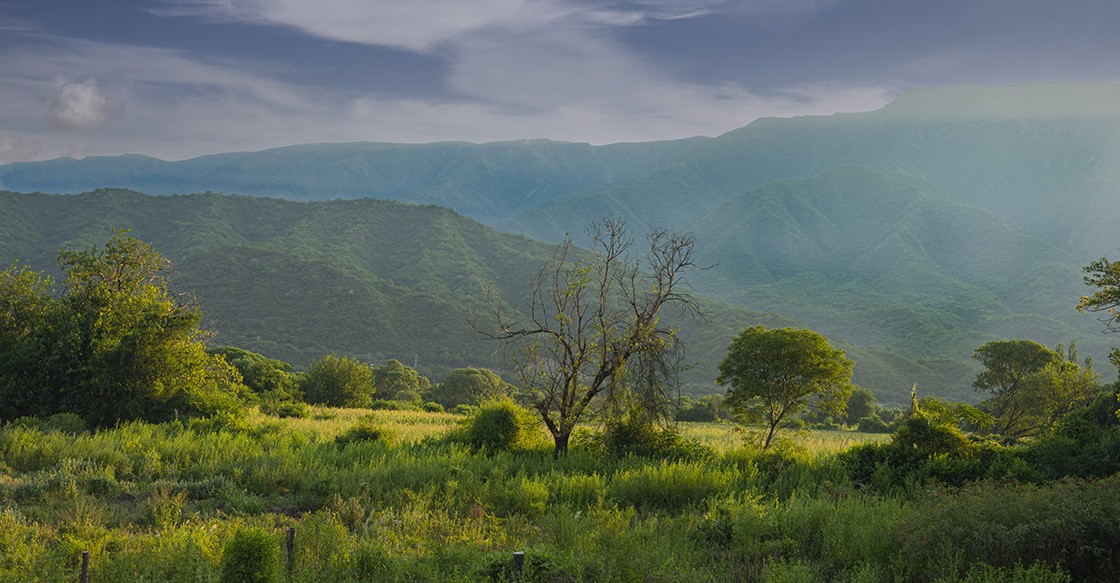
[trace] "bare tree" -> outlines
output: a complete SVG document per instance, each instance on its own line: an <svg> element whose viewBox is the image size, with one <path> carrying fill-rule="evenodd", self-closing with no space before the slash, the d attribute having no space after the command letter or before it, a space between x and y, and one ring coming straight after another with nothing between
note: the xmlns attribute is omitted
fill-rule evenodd
<svg viewBox="0 0 1120 583"><path fill-rule="evenodd" d="M641 254L632 253L633 243L623 222L607 218L587 231L593 245L589 254L576 249L568 236L552 259L530 282L531 300L525 314L504 309L499 298L488 302L497 331L489 331L473 326L481 335L517 344L516 368L524 390L554 439L556 455L566 453L576 423L593 419L627 389L629 363L663 363L680 348L675 329L661 321L660 314L668 307L696 311L696 304L686 290L685 272L694 267L695 237L654 230L647 236L648 248ZM646 371L669 371L671 367L659 366Z"/></svg>

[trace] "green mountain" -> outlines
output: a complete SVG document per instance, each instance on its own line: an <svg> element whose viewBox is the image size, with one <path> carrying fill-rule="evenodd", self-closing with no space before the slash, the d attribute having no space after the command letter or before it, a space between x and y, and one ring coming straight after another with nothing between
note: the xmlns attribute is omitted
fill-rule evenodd
<svg viewBox="0 0 1120 583"><path fill-rule="evenodd" d="M438 380L447 370L468 365L503 369L505 344L479 338L468 327L469 318L486 316L483 288L495 286L512 306L528 299L530 278L549 259L556 248L519 236L501 233L445 208L366 199L311 202L210 194L158 197L123 190L101 190L77 196L0 193L0 260L6 265L15 260L40 270L53 266L58 249L99 246L118 228L128 228L172 261L174 288L198 301L216 344L231 344L302 365L327 353L349 354L375 363L393 357L418 367ZM749 324L788 325L789 320L702 300L704 319L678 317L689 349L688 360L696 364L686 379L711 392L715 369L733 335Z"/></svg>
<svg viewBox="0 0 1120 583"><path fill-rule="evenodd" d="M74 192L105 186L131 187L162 194L207 190L308 200L370 196L409 202L440 204L501 229L552 242L609 214L626 220L637 230L649 225L694 232L699 244L700 262L714 266L692 279L700 293L756 311L776 312L850 342L853 353L866 349L864 370L892 391L907 390L913 381L932 392L967 396L974 367L967 357L981 342L1002 337L1028 337L1051 345L1074 340L1101 362L1111 339L1099 335L1099 323L1071 308L1083 292L1079 267L1116 249L1120 210L1120 85L1037 84L1006 87L957 86L909 91L878 111L759 121L715 138L603 146L535 141L482 144L446 143L415 145L369 144L312 145L167 162L137 156L0 165L0 186L23 191ZM204 218L221 224L223 210Z"/></svg>
<svg viewBox="0 0 1120 583"><path fill-rule="evenodd" d="M807 180L775 181L730 200L687 227L700 235L697 254L715 265L693 278L694 285L719 299L796 317L817 329L860 345L887 346L904 353L967 359L975 347L994 337L1030 337L1053 344L1079 338L1083 348L1102 355L1108 348L1092 318L1079 317L1072 307L1081 291L1080 263L1069 253L988 210L971 207L927 190L928 185L856 166L840 166Z"/></svg>
<svg viewBox="0 0 1120 583"><path fill-rule="evenodd" d="M184 194L204 191L305 200L367 197L446 206L483 221L497 221L543 202L593 187L632 180L661 167L693 149L707 138L694 138L674 141L598 146L540 140L478 144L455 142L416 144L357 143L301 145L256 152L216 154L183 161L165 161L139 155L57 160L0 165L0 188L21 192L78 193L106 187L130 189L158 195Z"/></svg>

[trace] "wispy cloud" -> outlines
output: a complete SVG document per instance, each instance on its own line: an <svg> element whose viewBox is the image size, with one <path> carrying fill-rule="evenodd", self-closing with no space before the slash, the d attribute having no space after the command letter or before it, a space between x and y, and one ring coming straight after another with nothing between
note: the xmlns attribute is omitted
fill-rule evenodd
<svg viewBox="0 0 1120 583"><path fill-rule="evenodd" d="M285 82L277 71L256 63L206 60L185 51L38 35L29 36L19 47L0 48L0 103L0 132L21 137L20 146L0 147L0 162L31 157L139 152L175 159L219 151L259 149L297 143L343 141L417 142L443 140L490 141L538 137L596 143L663 139L723 133L763 116L783 116L869 109L881 105L897 92L894 86L834 83L790 88L761 95L734 83L705 84L684 82L627 49L609 30L726 9L726 2L648 0L624 3L578 3L538 0L424 0L406 3L354 1L345 23L328 14L351 8L348 0L328 0L309 12L294 0L252 0L233 4L207 1L165 5L164 12L218 18L235 9L237 19L320 31L325 38L354 40L418 51L436 50L449 63L445 97L424 99L351 94L337 89ZM444 14L434 24L424 9Z"/></svg>
<svg viewBox="0 0 1120 583"><path fill-rule="evenodd" d="M41 156L43 152L43 147L37 140L28 136L0 133L0 163L5 163L35 160Z"/></svg>

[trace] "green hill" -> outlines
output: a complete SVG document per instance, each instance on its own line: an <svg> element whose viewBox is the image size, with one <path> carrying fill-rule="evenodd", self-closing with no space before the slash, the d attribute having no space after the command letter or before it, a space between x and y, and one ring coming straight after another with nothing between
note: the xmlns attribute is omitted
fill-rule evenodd
<svg viewBox="0 0 1120 583"><path fill-rule="evenodd" d="M519 236L503 234L445 208L365 199L307 203L273 199L206 194L155 198L130 191L102 190L77 196L0 194L0 262L20 261L39 269L53 265L58 248L82 248L101 244L117 228L131 228L134 236L149 242L174 263L173 282L177 291L193 295L202 306L208 327L217 333L214 343L235 345L302 365L328 352L354 355L375 362L396 357L438 377L448 369L464 366L503 367L504 345L478 338L467 326L471 315L484 315L483 287L495 285L514 306L527 298L529 277L550 258L553 247ZM732 335L750 323L783 324L780 318L705 302L710 321L684 321L691 359L697 363L688 380L709 385Z"/></svg>
<svg viewBox="0 0 1120 583"><path fill-rule="evenodd" d="M797 317L820 330L862 345L889 347L904 353L967 359L975 347L994 337L1030 337L1051 344L1077 339L1086 350L1100 354L1108 351L1097 322L1078 315L1072 307L1081 291L1080 264L1071 254L995 214L932 193L912 181L900 181L865 167L837 167L811 179L777 181L732 199L690 225L688 229L699 234L698 255L715 265L693 278L697 287L722 300Z"/></svg>

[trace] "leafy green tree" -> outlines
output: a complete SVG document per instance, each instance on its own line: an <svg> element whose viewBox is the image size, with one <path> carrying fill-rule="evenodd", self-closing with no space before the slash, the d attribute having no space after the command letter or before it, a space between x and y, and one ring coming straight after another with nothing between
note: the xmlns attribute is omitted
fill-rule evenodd
<svg viewBox="0 0 1120 583"><path fill-rule="evenodd" d="M332 406L361 408L370 406L374 392L373 372L368 364L349 357L330 354L316 361L312 362L303 378L301 388L307 402Z"/></svg>
<svg viewBox="0 0 1120 583"><path fill-rule="evenodd" d="M459 368L451 371L442 383L435 385L431 391L431 396L434 401L448 408L463 404L470 405L479 405L484 402L513 396L515 388L502 380L498 374L488 369L482 368Z"/></svg>
<svg viewBox="0 0 1120 583"><path fill-rule="evenodd" d="M389 359L384 366L373 368L373 384L377 393L398 400L419 404L432 387L428 378L418 374L417 371L395 359Z"/></svg>
<svg viewBox="0 0 1120 583"><path fill-rule="evenodd" d="M847 402L845 419L848 425L853 425L858 424L860 420L874 413L875 411L875 397L871 390L860 386L853 386L851 394Z"/></svg>
<svg viewBox="0 0 1120 583"><path fill-rule="evenodd" d="M814 331L794 328L767 329L763 326L753 326L746 329L732 341L727 355L720 365L717 383L728 386L726 404L749 420L761 420L768 426L763 448L768 448L778 430L789 423L798 413L810 407L836 416L843 412L852 389L851 380L853 362L846 358L842 350L833 348L822 335Z"/></svg>
<svg viewBox="0 0 1120 583"><path fill-rule="evenodd" d="M1093 371L1090 360L1086 360L1083 367L1069 358L1077 359L1076 348L1056 351L1029 339L990 341L976 350L974 356L984 367L972 385L979 391L985 391L991 396L981 404L996 418L992 432L1011 437L1033 436L1043 432L1053 425L1059 417L1078 405L1088 402L1099 391L1098 375Z"/></svg>
<svg viewBox="0 0 1120 583"><path fill-rule="evenodd" d="M82 416L91 426L107 426L123 420L138 419L158 420L237 409L240 376L222 357L209 354L205 348L206 333L200 329L201 313L172 292L166 274L171 264L148 245L120 231L101 248L82 251L63 250L59 255L59 264L65 276L62 297L54 297L49 278L14 265L0 274L0 321L6 325L0 336L0 417L71 412Z"/></svg>
<svg viewBox="0 0 1120 583"><path fill-rule="evenodd" d="M299 384L300 378L290 363L266 357L260 354L239 348L226 346L212 349L210 353L221 355L241 374L244 384L252 391L263 399L274 399L286 402L302 400Z"/></svg>

